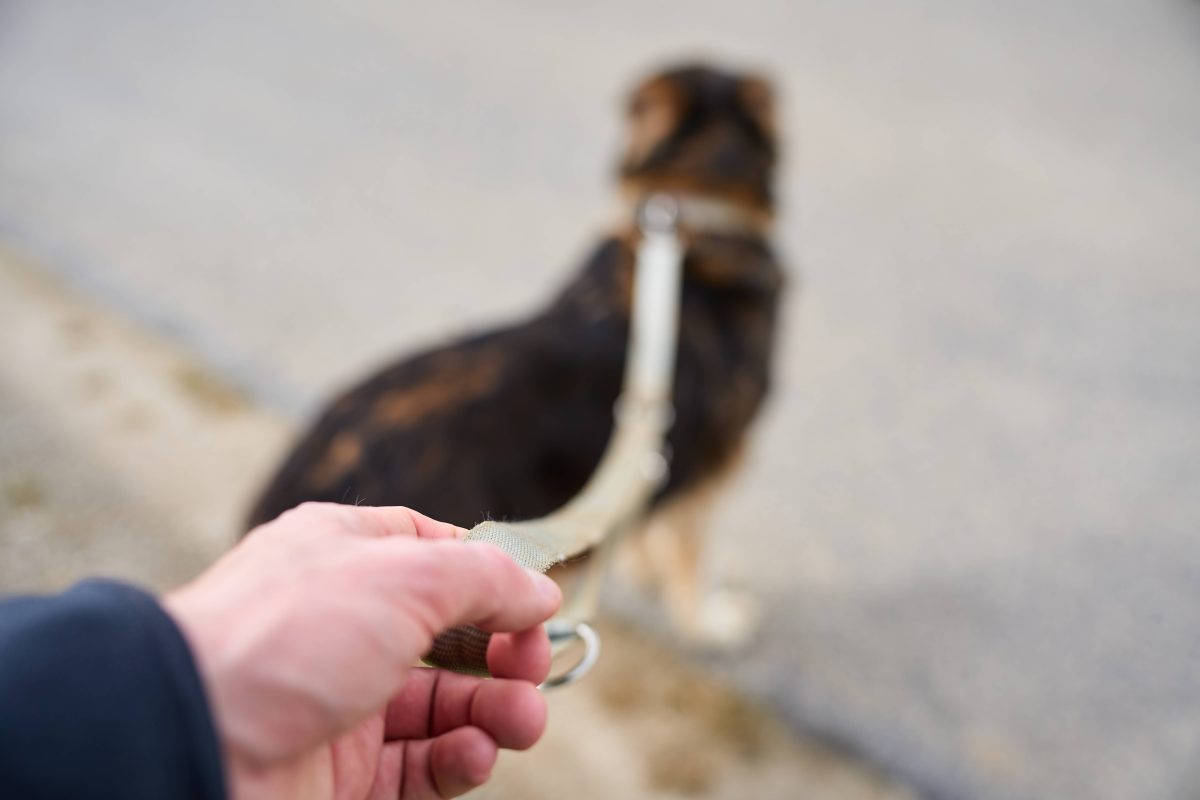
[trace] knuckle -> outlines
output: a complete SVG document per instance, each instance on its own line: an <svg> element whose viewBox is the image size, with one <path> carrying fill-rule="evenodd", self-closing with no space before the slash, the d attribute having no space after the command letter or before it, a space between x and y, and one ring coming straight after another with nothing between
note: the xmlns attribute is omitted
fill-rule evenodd
<svg viewBox="0 0 1200 800"><path fill-rule="evenodd" d="M347 507L332 503L312 501L306 501L283 513L277 520L281 527L311 531L323 530L329 527L343 525L351 521Z"/></svg>
<svg viewBox="0 0 1200 800"><path fill-rule="evenodd" d="M288 513L295 516L306 517L316 517L327 513L330 504L316 501L305 501L297 506Z"/></svg>

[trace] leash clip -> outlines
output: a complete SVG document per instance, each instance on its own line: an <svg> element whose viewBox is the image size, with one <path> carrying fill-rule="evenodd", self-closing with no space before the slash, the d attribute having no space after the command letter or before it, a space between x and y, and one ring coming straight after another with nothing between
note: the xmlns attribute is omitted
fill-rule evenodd
<svg viewBox="0 0 1200 800"><path fill-rule="evenodd" d="M647 236L669 234L675 234L681 213L679 201L673 196L665 193L654 193L645 197L639 204L636 216L639 228L643 234Z"/></svg>

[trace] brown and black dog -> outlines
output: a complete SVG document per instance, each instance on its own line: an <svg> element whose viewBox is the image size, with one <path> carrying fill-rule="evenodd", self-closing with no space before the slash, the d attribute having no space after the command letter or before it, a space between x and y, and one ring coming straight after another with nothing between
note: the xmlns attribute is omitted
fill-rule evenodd
<svg viewBox="0 0 1200 800"><path fill-rule="evenodd" d="M303 437L265 489L248 519L253 527L306 500L404 505L467 528L485 519L538 518L562 506L583 487L599 461L613 427L613 408L622 384L636 241L633 208L649 192L668 192L679 200L686 251L674 396L675 422L669 434L670 478L657 496L640 543L643 576L658 578L675 621L687 635L733 641L746 633L745 612L703 599L697 590L702 516L713 486L731 470L768 389L783 272L766 237L774 212L773 181L777 148L770 86L762 79L690 64L658 74L636 88L629 106L629 142L620 169L620 189L628 207L616 231L601 242L579 272L544 310L523 322L445 345L396 362L338 397Z"/></svg>

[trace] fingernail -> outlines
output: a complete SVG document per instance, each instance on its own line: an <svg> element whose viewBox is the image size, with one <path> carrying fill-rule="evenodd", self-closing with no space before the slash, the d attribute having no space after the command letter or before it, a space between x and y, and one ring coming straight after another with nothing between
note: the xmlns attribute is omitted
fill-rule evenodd
<svg viewBox="0 0 1200 800"><path fill-rule="evenodd" d="M543 574L532 570L526 570L530 576L538 592L546 598L557 603L561 601L561 591L555 581Z"/></svg>

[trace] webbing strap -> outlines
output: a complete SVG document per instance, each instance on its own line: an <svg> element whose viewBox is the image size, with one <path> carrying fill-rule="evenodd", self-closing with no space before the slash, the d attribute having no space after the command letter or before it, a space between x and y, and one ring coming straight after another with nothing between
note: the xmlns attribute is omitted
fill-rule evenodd
<svg viewBox="0 0 1200 800"><path fill-rule="evenodd" d="M467 541L486 541L499 547L522 566L541 572L600 544L640 513L666 476L667 462L663 454L663 438L673 419L671 398L676 350L683 249L676 233L678 207L670 196L653 195L644 202L638 216L642 234L635 269L629 345L621 400L617 404L614 432L596 470L583 489L561 509L542 519L518 522L483 522L470 531ZM472 674L488 674L486 656L490 635L470 625L441 633L424 659L429 665ZM594 609L576 609L572 613L590 615Z"/></svg>
<svg viewBox="0 0 1200 800"><path fill-rule="evenodd" d="M423 660L431 665L469 674L488 675L486 655L491 635L474 626L467 625L448 630L436 637L433 647ZM543 573L561 560L558 553L552 552L541 543L531 537L523 536L511 527L497 522L487 521L477 526L469 532L465 540L486 542L495 545L505 551L518 565Z"/></svg>

